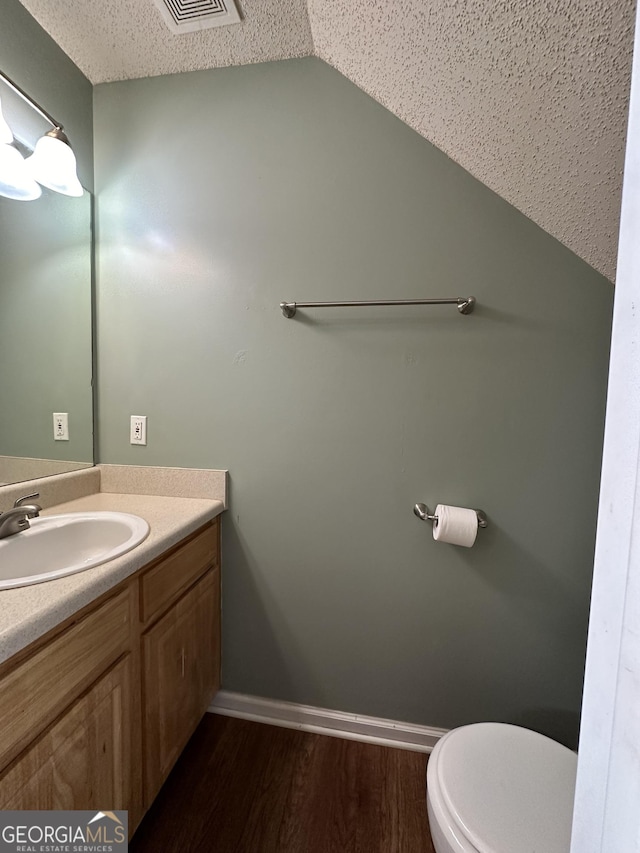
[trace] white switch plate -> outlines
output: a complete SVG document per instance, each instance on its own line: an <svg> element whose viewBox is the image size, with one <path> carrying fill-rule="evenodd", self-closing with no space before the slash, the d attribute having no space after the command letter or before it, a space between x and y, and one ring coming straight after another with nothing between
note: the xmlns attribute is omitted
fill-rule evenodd
<svg viewBox="0 0 640 853"><path fill-rule="evenodd" d="M147 445L147 416L132 415L130 421L130 443L138 445Z"/></svg>
<svg viewBox="0 0 640 853"><path fill-rule="evenodd" d="M53 413L53 422L54 440L61 441L59 440L69 441L68 413Z"/></svg>

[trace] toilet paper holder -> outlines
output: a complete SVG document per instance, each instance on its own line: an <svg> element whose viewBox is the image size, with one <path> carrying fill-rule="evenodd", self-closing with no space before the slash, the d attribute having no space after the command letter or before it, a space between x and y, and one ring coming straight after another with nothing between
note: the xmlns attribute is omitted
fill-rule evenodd
<svg viewBox="0 0 640 853"><path fill-rule="evenodd" d="M430 521L434 524L434 528L438 523L438 516L430 513L429 509L425 503L416 503L413 510L415 515L423 521ZM478 527L485 528L488 526L488 522L486 514L481 510L475 510L478 521Z"/></svg>

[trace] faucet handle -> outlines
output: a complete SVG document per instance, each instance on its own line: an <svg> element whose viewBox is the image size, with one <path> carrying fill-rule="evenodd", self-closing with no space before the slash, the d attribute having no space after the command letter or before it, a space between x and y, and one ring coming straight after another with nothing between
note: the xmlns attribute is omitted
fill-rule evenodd
<svg viewBox="0 0 640 853"><path fill-rule="evenodd" d="M38 492L30 494L17 498L14 503L14 508L20 507L24 502L31 500L40 496Z"/></svg>

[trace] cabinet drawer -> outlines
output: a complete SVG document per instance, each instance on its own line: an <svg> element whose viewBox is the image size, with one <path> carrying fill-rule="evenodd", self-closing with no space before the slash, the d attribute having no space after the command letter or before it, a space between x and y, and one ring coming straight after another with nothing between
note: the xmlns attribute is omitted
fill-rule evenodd
<svg viewBox="0 0 640 853"><path fill-rule="evenodd" d="M140 596L141 618L145 623L162 613L170 603L197 580L209 567L218 566L219 557L218 518L213 523L157 565L144 573L140 581Z"/></svg>
<svg viewBox="0 0 640 853"><path fill-rule="evenodd" d="M68 706L89 684L127 649L130 629L129 590L125 589L98 609L64 631L0 680L0 768L13 758Z"/></svg>

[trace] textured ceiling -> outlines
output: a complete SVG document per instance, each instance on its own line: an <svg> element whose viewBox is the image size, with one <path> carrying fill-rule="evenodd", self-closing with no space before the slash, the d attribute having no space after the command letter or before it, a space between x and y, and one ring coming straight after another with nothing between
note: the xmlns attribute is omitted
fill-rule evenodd
<svg viewBox="0 0 640 853"><path fill-rule="evenodd" d="M243 23L177 35L170 31L152 0L19 0L23 5L94 84L104 82L298 57L313 54L313 49L306 0L242 0Z"/></svg>
<svg viewBox="0 0 640 853"><path fill-rule="evenodd" d="M410 0L308 0L315 52L388 108L506 200L610 278L614 278L634 20L633 0Z"/></svg>
<svg viewBox="0 0 640 853"><path fill-rule="evenodd" d="M634 12L634 0L358 0L241 0L244 21L238 25L176 36L167 29L151 0L20 0L93 83L316 54L332 65L479 179L608 277L614 278Z"/></svg>

